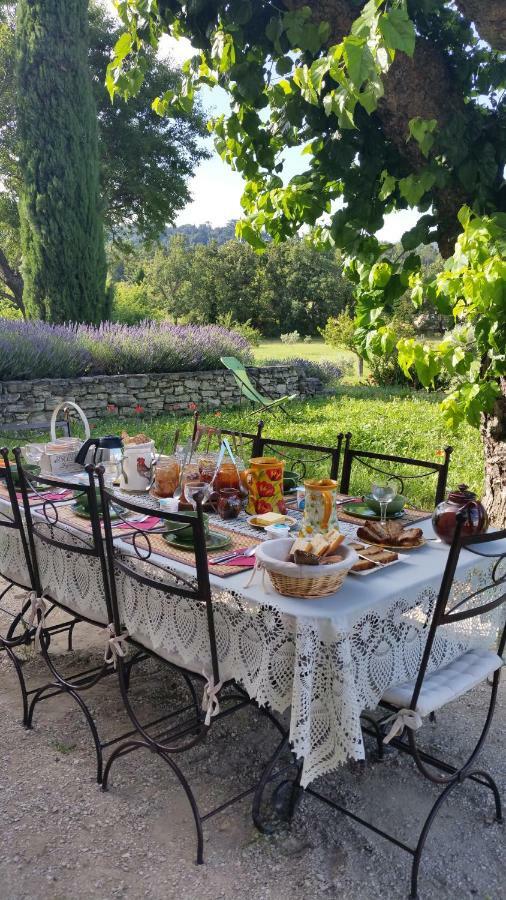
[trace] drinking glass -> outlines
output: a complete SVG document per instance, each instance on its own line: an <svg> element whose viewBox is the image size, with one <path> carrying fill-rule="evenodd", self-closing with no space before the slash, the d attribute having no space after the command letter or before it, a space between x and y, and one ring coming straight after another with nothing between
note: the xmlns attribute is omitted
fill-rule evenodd
<svg viewBox="0 0 506 900"><path fill-rule="evenodd" d="M201 494L202 499L202 503L205 503L210 491L210 485L206 482L194 480L196 481L187 481L184 486L184 494L185 498L192 506L195 512L197 508L196 499L197 494Z"/></svg>
<svg viewBox="0 0 506 900"><path fill-rule="evenodd" d="M391 482L379 482L372 485L371 493L373 497L380 505L380 524L386 524L386 515L388 504L393 500L397 493L396 487Z"/></svg>

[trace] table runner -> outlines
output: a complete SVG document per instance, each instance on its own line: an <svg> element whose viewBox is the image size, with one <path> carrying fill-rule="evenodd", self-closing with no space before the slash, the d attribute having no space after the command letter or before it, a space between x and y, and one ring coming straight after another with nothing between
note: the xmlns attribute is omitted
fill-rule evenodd
<svg viewBox="0 0 506 900"><path fill-rule="evenodd" d="M319 776L332 771L348 759L360 759L364 757L360 712L375 705L388 687L413 679L418 669L448 549L431 545L404 555L403 564L370 579L347 579L338 594L318 601L289 600L256 582L248 587L249 573L239 573L233 582L210 575L221 677L238 679L251 697L281 713L290 708L290 737L295 753L304 760L302 780L304 787ZM147 588L122 575L117 589L122 619L130 635L162 656L198 672L211 669L205 606ZM64 605L105 624L107 620L98 561L39 543L38 548L43 587ZM428 669L443 667L470 646L491 646L497 637L497 619L490 615L439 630ZM490 578L491 563L464 552L457 571L456 596L481 586ZM16 534L0 529L0 557L11 569L22 568L22 554ZM189 567L175 561L168 568L188 579L194 577ZM119 552L132 557L132 548L121 538L115 542ZM423 523L425 534L434 536L430 523Z"/></svg>

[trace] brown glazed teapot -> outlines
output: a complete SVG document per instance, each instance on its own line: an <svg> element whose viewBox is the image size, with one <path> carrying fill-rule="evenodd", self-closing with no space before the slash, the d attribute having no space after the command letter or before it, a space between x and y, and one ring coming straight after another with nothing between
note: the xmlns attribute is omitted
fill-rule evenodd
<svg viewBox="0 0 506 900"><path fill-rule="evenodd" d="M450 491L446 500L442 501L435 509L432 519L432 523L435 531L442 541L448 544L452 542L456 527L456 517L458 512L462 510L466 515L466 520L462 528L462 535L473 535L485 532L489 525L488 515L482 503L477 499L476 494L469 490L467 485L461 483L456 490Z"/></svg>

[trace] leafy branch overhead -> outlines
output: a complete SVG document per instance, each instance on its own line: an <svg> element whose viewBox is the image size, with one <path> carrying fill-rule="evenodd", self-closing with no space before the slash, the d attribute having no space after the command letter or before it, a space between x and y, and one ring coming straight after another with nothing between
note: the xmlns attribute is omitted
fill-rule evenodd
<svg viewBox="0 0 506 900"><path fill-rule="evenodd" d="M300 0L231 0L195 1L182 5L176 0L116 0L125 29L108 69L107 82L111 97L132 95L140 89L148 57L164 33L189 38L197 52L183 67L182 85L154 97L153 108L162 115L190 110L201 85L220 85L230 96L231 110L210 123L218 151L245 179L239 234L261 252L264 232L279 243L309 225L313 241L320 246L337 245L345 255L357 298L357 339L365 354L386 353L397 340L389 324L393 303L408 289L416 306L429 298L443 314L453 314L458 327L454 335L455 349L398 342L405 372L415 371L423 384L430 384L444 368L454 379L454 389L444 406L453 423L465 416L476 424L480 412L492 409L505 370L503 357L486 343L486 335L497 335L504 345L504 324L497 305L475 292L477 283L502 291L495 274L501 255L502 214L506 212L506 139L504 23L497 0L446 2L439 0L318 0L304 5ZM402 238L403 253L396 258L376 236L389 212L411 208L420 211L419 220ZM424 283L418 246L436 242L449 264L435 280ZM282 176L287 148L300 148L300 172L288 180ZM462 258L480 233L480 251ZM460 292L454 287L466 272ZM476 323L485 316L482 335Z"/></svg>

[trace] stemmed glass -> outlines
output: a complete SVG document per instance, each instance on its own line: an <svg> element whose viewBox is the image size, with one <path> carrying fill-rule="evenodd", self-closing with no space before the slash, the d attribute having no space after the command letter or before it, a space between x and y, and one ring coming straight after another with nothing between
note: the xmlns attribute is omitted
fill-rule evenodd
<svg viewBox="0 0 506 900"><path fill-rule="evenodd" d="M390 482L373 483L371 493L373 497L380 505L380 524L386 524L386 515L388 504L393 500L397 493L396 487Z"/></svg>
<svg viewBox="0 0 506 900"><path fill-rule="evenodd" d="M184 486L184 494L185 498L192 506L195 512L197 508L196 499L197 495L201 494L203 504L209 496L210 490L210 484L203 481L187 481Z"/></svg>

